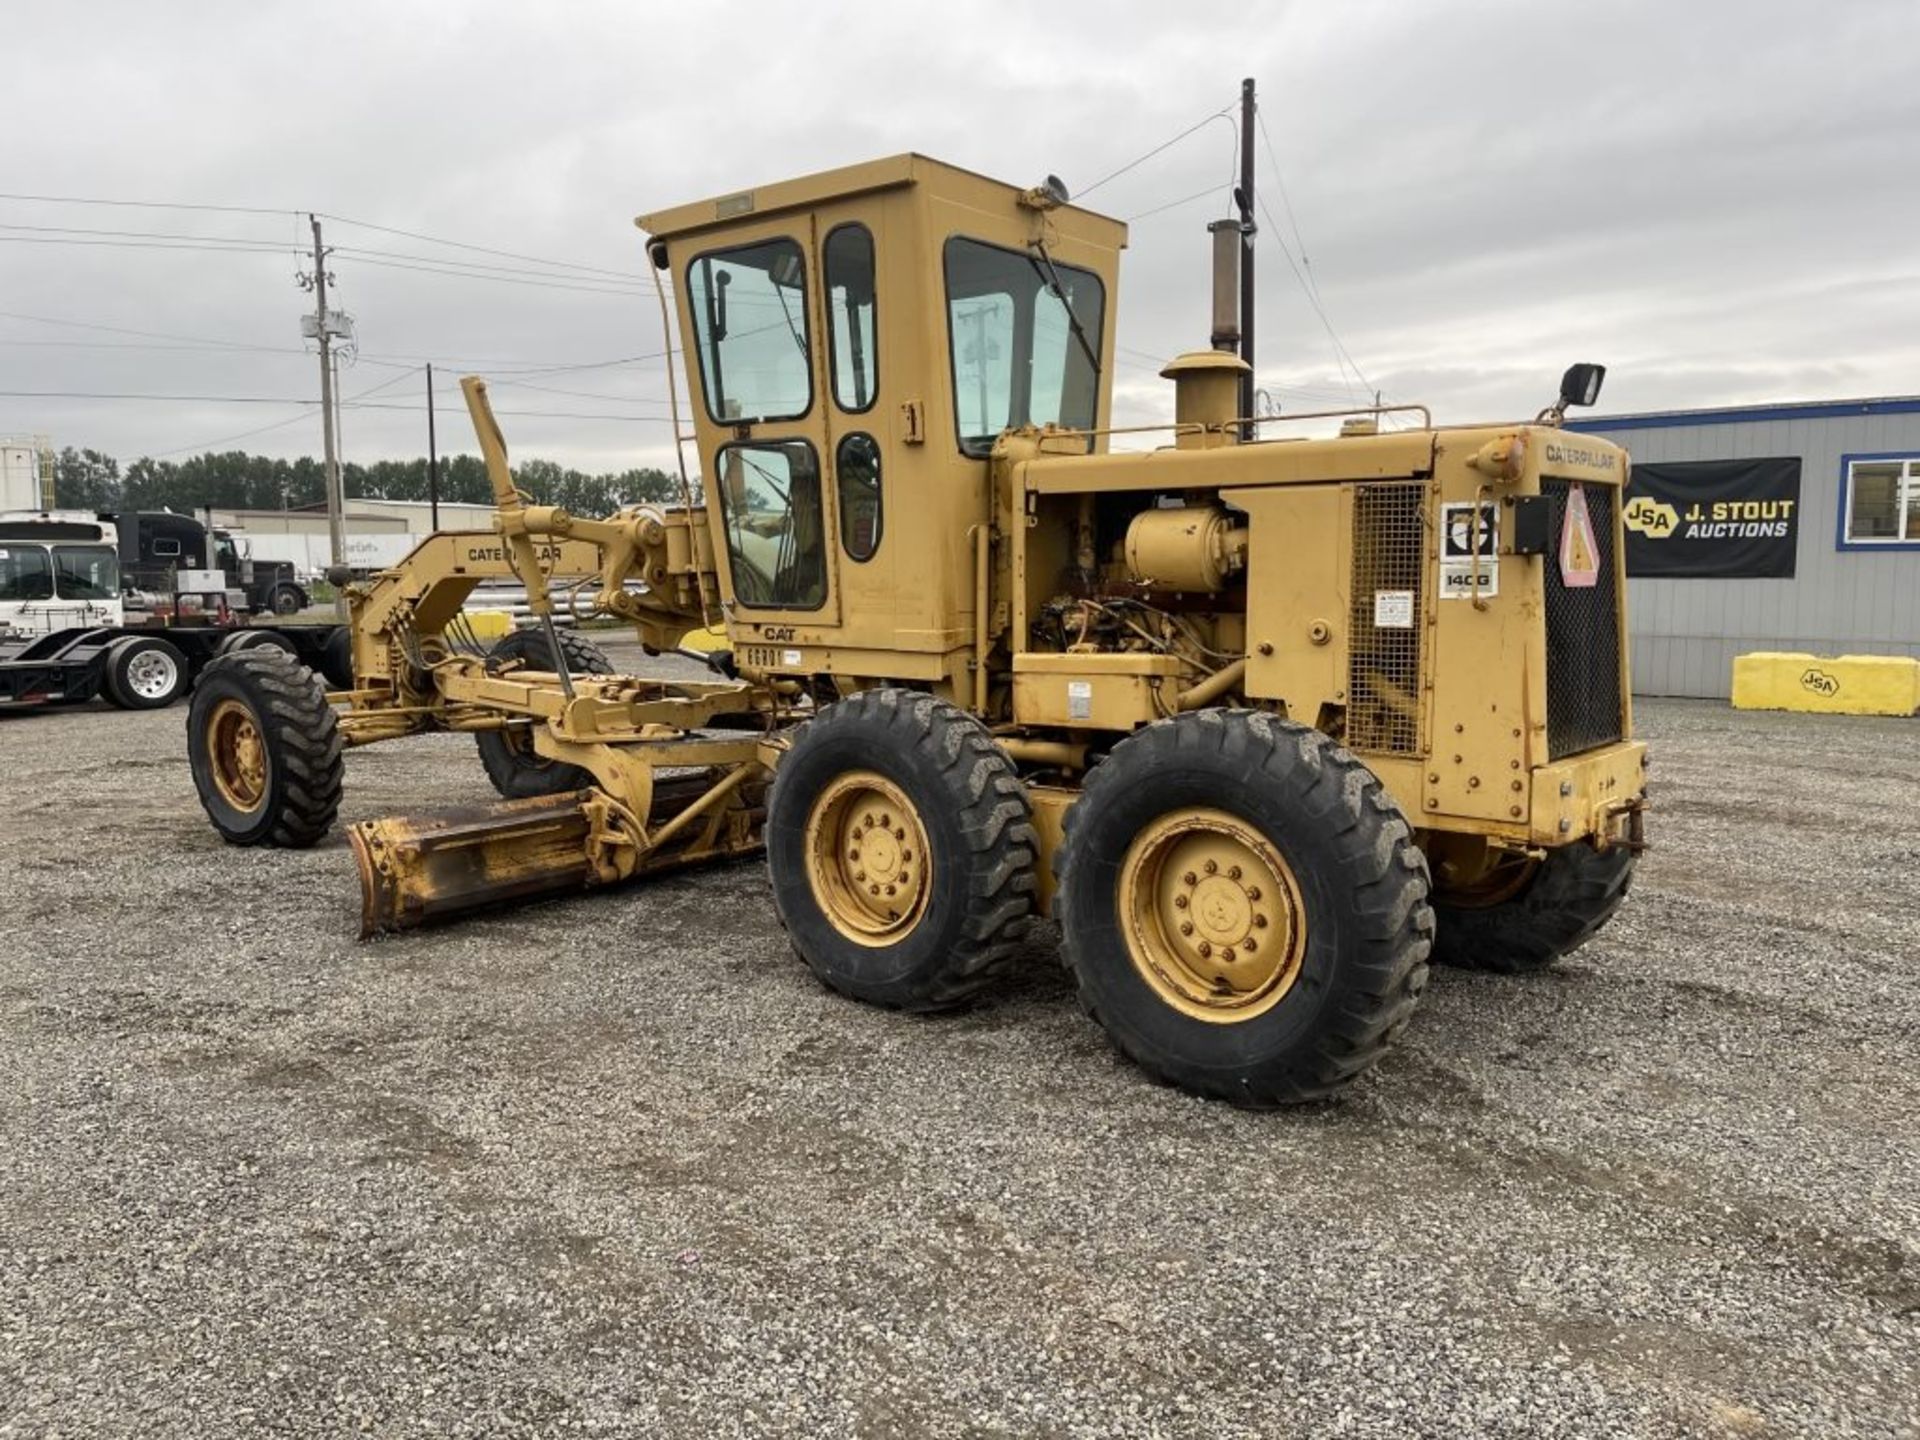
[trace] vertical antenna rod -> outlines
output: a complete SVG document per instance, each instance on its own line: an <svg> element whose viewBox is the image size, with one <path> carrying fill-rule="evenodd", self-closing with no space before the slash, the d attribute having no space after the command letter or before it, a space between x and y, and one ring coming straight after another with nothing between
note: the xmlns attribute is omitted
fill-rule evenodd
<svg viewBox="0 0 1920 1440"><path fill-rule="evenodd" d="M1239 414L1252 417L1255 398L1255 252L1254 239L1257 232L1254 219L1255 196L1254 131L1256 113L1255 80L1250 77L1243 80L1241 96L1240 134L1240 180L1236 195L1240 215L1243 250L1240 278L1240 357L1247 362L1248 369L1240 378ZM1249 424L1243 438L1253 439L1257 428Z"/></svg>

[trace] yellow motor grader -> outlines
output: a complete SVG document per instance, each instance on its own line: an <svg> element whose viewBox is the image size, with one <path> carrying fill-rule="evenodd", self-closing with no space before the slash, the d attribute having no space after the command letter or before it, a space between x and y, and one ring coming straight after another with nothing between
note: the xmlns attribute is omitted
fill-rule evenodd
<svg viewBox="0 0 1920 1440"><path fill-rule="evenodd" d="M1245 1105L1324 1096L1372 1065L1414 1011L1431 957L1512 972L1547 964L1589 938L1621 904L1642 839L1645 747L1631 738L1619 501L1629 467L1621 449L1559 428L1564 407L1594 399L1601 371L1576 365L1535 422L1439 429L1416 407L1329 415L1326 438L1268 438L1242 398L1246 361L1220 347L1169 362L1174 420L1156 432L1117 432L1110 421L1120 223L1072 205L1057 182L1025 189L907 154L641 217L653 266L671 276L704 493L591 518L525 501L477 377L463 385L499 503L493 532L435 534L393 568L349 589L354 686L336 694L279 651L243 650L206 667L188 719L193 777L215 827L235 844L312 845L336 818L345 748L426 731L472 730L500 803L354 826L367 933L765 848L775 907L799 955L827 985L879 1005L925 1011L966 1001L1012 959L1033 916L1052 915L1084 1006L1126 1055L1163 1080ZM554 612L627 621L654 653L718 626L727 640L700 682L620 675ZM538 625L488 649L461 620L474 585L504 574L524 580Z"/></svg>

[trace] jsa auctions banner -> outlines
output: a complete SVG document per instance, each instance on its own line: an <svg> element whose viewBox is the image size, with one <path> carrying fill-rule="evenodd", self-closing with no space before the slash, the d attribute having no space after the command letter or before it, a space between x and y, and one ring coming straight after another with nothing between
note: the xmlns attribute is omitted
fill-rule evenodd
<svg viewBox="0 0 1920 1440"><path fill-rule="evenodd" d="M1638 577L1792 577L1795 573L1801 461L1796 457L1633 465L1622 519L1626 530L1626 573Z"/></svg>

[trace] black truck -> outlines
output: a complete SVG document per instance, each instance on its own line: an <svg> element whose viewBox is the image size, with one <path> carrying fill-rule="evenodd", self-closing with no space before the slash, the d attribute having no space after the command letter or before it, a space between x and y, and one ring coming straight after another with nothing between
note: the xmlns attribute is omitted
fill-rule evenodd
<svg viewBox="0 0 1920 1440"><path fill-rule="evenodd" d="M312 598L289 561L254 561L225 529L211 528L194 516L167 511L101 512L98 518L116 525L123 581L131 589L171 594L173 573L181 569L223 571L229 589L243 592L246 610L257 614L292 615L309 606Z"/></svg>

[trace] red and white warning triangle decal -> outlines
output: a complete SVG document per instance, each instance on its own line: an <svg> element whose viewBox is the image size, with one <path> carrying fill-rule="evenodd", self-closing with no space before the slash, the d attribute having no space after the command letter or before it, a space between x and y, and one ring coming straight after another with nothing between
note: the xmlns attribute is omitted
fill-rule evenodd
<svg viewBox="0 0 1920 1440"><path fill-rule="evenodd" d="M1599 546L1582 485L1573 484L1569 488L1559 546L1559 566L1564 584L1569 588L1590 588L1597 585L1600 567Z"/></svg>

